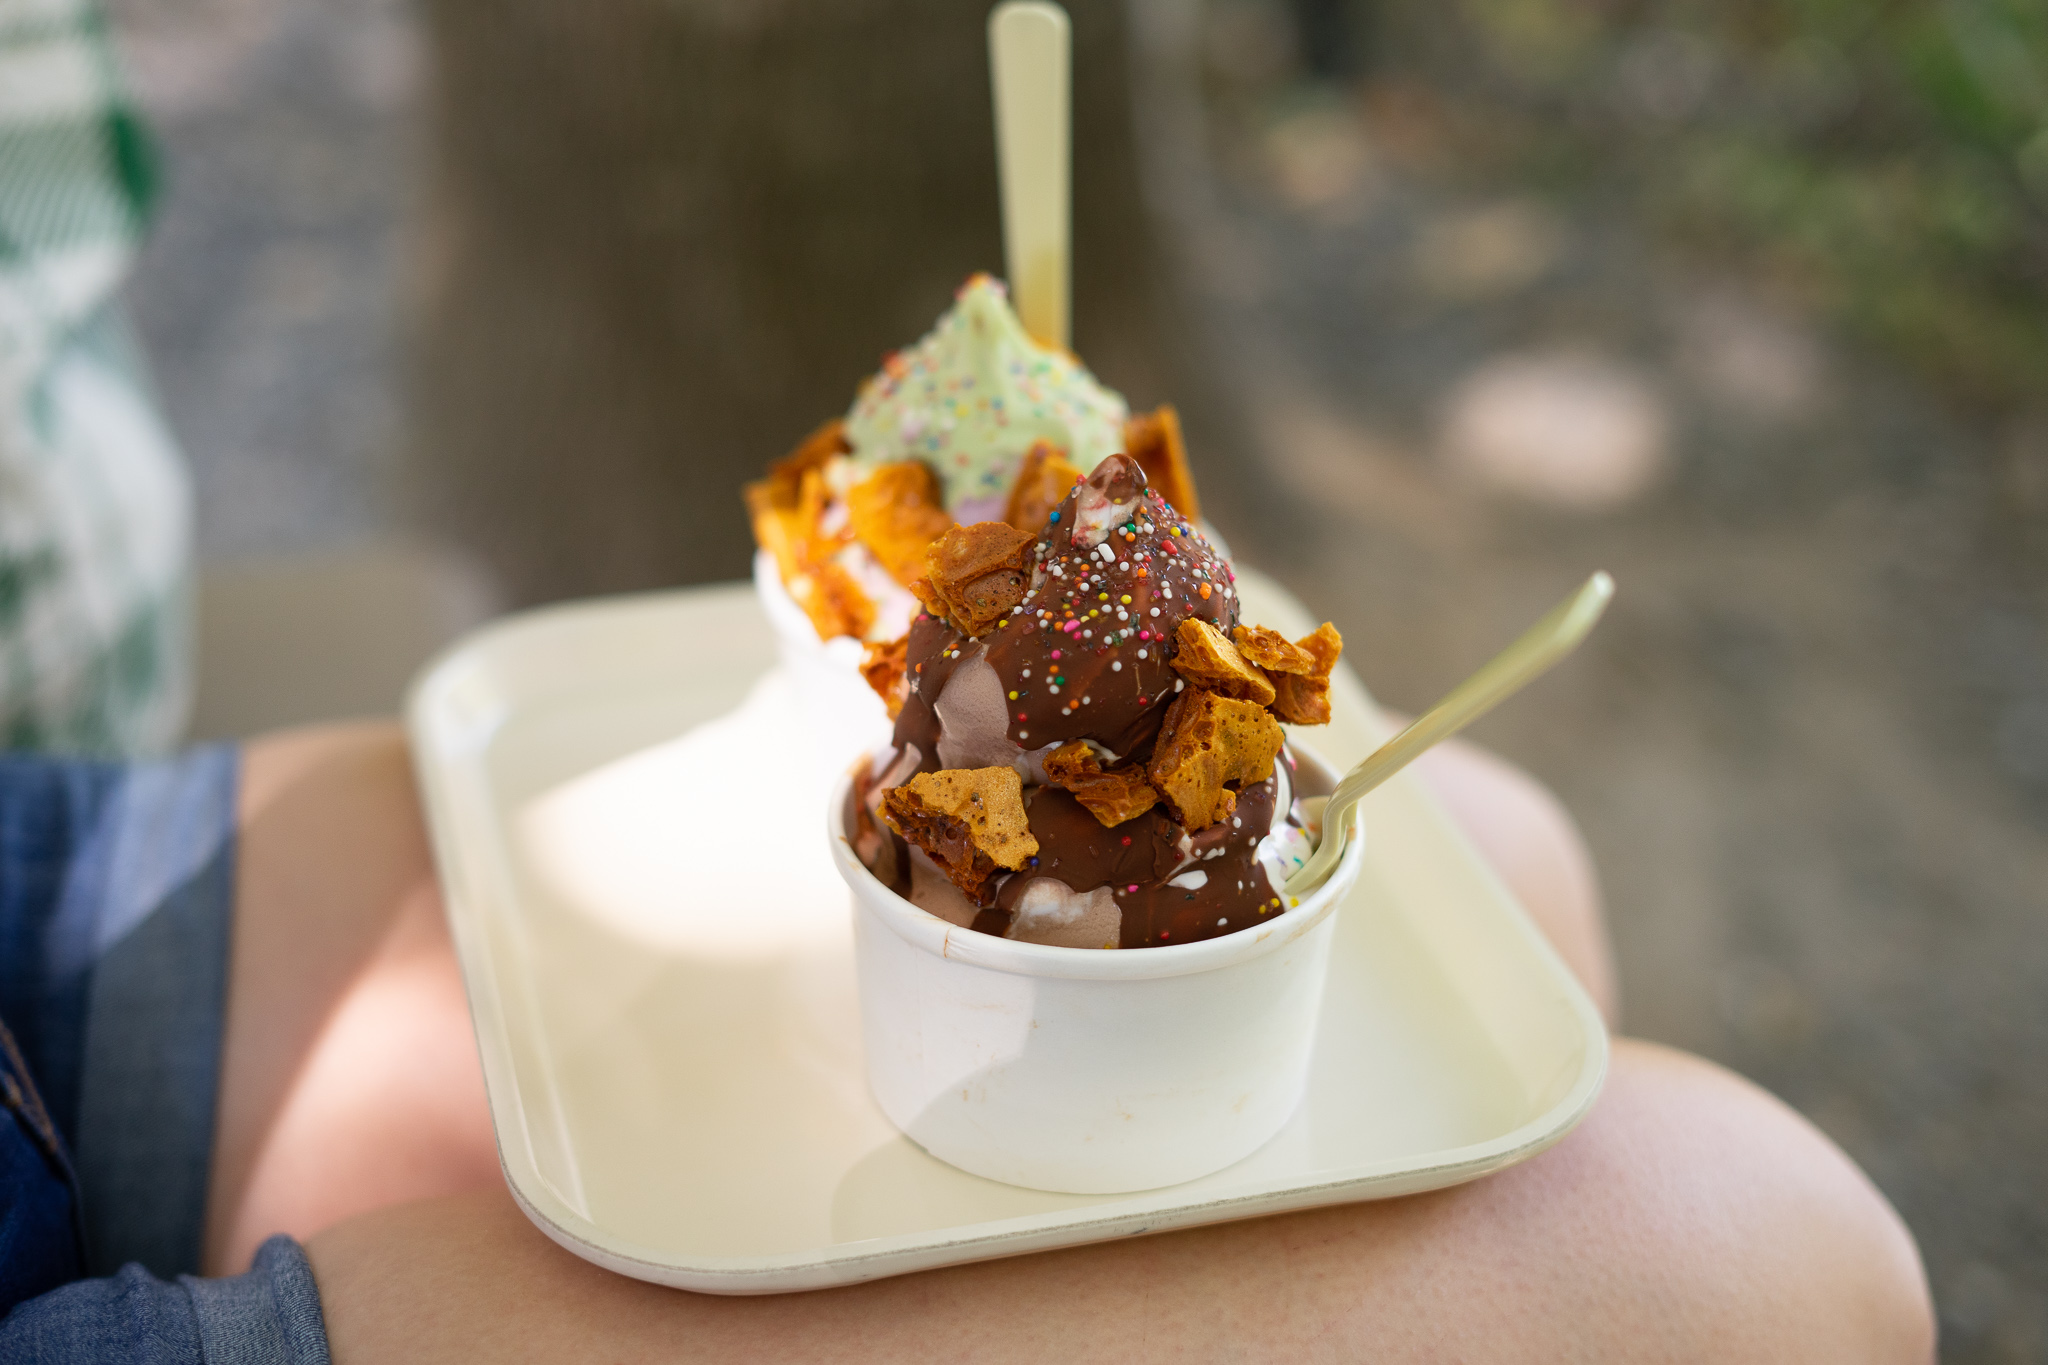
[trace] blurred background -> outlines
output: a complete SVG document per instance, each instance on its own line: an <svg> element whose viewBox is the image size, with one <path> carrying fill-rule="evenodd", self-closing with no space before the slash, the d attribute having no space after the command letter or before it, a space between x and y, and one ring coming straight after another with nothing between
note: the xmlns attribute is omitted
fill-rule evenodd
<svg viewBox="0 0 2048 1365"><path fill-rule="evenodd" d="M1585 652L1477 733L1558 789L1599 857L1622 967L1627 1030L1724 1060L1795 1104L1862 1162L1921 1239L1951 1362L2048 1361L2048 14L2035 0L1136 0L1076 1L1076 349L1135 405L1181 404L1208 510L1238 551L1339 624L1365 681L1392 706L1422 707L1594 567L1615 572L1622 595ZM884 351L915 339L970 270L1001 265L980 5L918 0L628 0L598 8L541 0L112 0L117 43L162 146L167 197L128 297L201 492L201 736L394 707L409 673L446 640L500 610L566 597L741 577L748 560L737 486L846 402Z"/></svg>

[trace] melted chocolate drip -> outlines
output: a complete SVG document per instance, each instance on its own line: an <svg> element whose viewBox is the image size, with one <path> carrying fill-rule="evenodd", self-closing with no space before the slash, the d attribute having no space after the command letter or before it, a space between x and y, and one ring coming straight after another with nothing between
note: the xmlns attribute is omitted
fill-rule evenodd
<svg viewBox="0 0 2048 1365"><path fill-rule="evenodd" d="M1204 940L1239 931L1280 912L1277 896L1256 856L1258 844L1271 828L1276 786L1271 779L1241 791L1233 817L1193 835L1193 861L1180 875L1199 870L1207 876L1203 886L1193 889L1172 885L1165 879L1117 887L1117 900L1122 909L1121 946L1127 948L1158 946Z"/></svg>
<svg viewBox="0 0 2048 1365"><path fill-rule="evenodd" d="M987 656L1012 700L1010 737L1027 749L1078 738L1091 739L1123 757L1147 751L1180 680L1170 664L1175 630L1190 615L1209 621L1227 632L1239 619L1232 573L1198 532L1145 484L1141 469L1126 456L1108 458L1062 502L1037 547L1032 587L1020 607L987 638ZM1108 525L1104 539L1092 546L1084 504L1129 504L1128 512Z"/></svg>
<svg viewBox="0 0 2048 1365"><path fill-rule="evenodd" d="M994 910L981 912L973 927L1000 935L1008 929L1011 914L1032 878L1052 876L1079 894L1110 885L1123 915L1119 946L1132 948L1198 941L1233 932L1279 911L1270 882L1256 858L1257 845L1271 826L1276 788L1271 779L1241 792L1235 817L1193 835L1189 852L1193 861L1183 868L1182 827L1157 808L1116 827L1104 827L1068 793L1056 788L1036 788L1029 797L1026 814L1041 851L1030 866L1006 878L999 887ZM1204 872L1205 885L1192 889L1167 884L1178 873Z"/></svg>
<svg viewBox="0 0 2048 1365"><path fill-rule="evenodd" d="M907 743L916 745L922 758L918 772L936 771L939 767L938 748L940 725L934 706L955 670L966 656L967 639L944 620L920 612L911 625L907 644L908 692L893 733L893 741L899 753Z"/></svg>
<svg viewBox="0 0 2048 1365"><path fill-rule="evenodd" d="M1032 834L1039 840L1040 852L1030 865L1008 878L998 890L996 904L1006 912L1014 907L1028 881L1035 876L1053 876L1078 893L1102 886L1152 882L1165 877L1180 860L1181 827L1156 808L1118 826L1105 828L1071 794L1058 788L1042 787L1031 792L1026 810Z"/></svg>

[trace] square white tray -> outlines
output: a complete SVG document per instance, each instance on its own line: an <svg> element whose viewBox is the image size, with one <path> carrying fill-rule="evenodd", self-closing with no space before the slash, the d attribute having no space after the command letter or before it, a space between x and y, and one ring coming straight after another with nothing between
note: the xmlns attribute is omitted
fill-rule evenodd
<svg viewBox="0 0 2048 1365"><path fill-rule="evenodd" d="M894 1132L867 1094L860 1055L847 896L819 836L823 772L811 772L769 630L747 585L598 601L514 616L459 643L419 679L409 705L409 727L478 1039L502 1164L515 1197L549 1237L621 1274L700 1291L744 1295L824 1287L944 1265L1311 1206L1405 1194L1466 1181L1532 1156L1563 1136L1591 1106L1606 1071L1607 1038L1593 1003L1421 787L1399 778L1368 798L1366 871L1341 913L1310 1093L1288 1128L1251 1158L1196 1182L1124 1196L1057 1195L1010 1187L949 1168ZM1340 669L1332 724L1306 738L1341 770L1385 733L1363 687ZM1303 634L1314 622L1269 579L1240 574L1245 618Z"/></svg>

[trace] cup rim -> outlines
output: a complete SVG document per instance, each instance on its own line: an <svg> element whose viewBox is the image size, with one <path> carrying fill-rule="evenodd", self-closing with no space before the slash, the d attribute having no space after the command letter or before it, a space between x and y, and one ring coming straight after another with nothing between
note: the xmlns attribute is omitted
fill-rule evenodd
<svg viewBox="0 0 2048 1365"><path fill-rule="evenodd" d="M857 899L904 941L944 959L1022 976L1111 981L1167 978L1215 970L1265 955L1299 939L1323 922L1357 881L1363 865L1364 837L1360 812L1354 808L1352 833L1338 865L1315 891L1278 915L1251 928L1197 942L1117 951L1018 942L957 926L921 908L879 881L854 853L842 820L853 773L849 770L834 782L826 813L826 830L837 868ZM1314 764L1333 784L1338 774L1313 750L1290 739L1296 758Z"/></svg>

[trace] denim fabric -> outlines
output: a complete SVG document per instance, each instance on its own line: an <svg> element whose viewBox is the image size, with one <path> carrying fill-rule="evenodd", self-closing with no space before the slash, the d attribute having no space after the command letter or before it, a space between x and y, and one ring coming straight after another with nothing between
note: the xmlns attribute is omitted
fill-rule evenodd
<svg viewBox="0 0 2048 1365"><path fill-rule="evenodd" d="M79 1281L30 1301L0 1321L0 1359L11 1365L95 1365L105 1361L130 1365L329 1365L330 1359L316 1285L300 1247L286 1237L273 1237L260 1248L250 1271L242 1276L209 1281L181 1275L174 1283L156 1279L132 1264L113 1277Z"/></svg>
<svg viewBox="0 0 2048 1365"><path fill-rule="evenodd" d="M327 1365L329 1356L316 1286L298 1244L279 1236L264 1244L247 1275L208 1281L177 1272L197 1268L214 1126L233 891L237 754L212 747L170 761L126 766L0 756L0 1020L0 1084L0 1361L10 1365Z"/></svg>
<svg viewBox="0 0 2048 1365"><path fill-rule="evenodd" d="M98 953L89 997L74 1157L82 1195L88 1269L102 1275L133 1261L162 1276L199 1271L219 1076L234 886L238 750L215 746L169 762L133 766L118 798L106 849L107 880L97 891Z"/></svg>
<svg viewBox="0 0 2048 1365"><path fill-rule="evenodd" d="M213 1132L233 890L236 751L215 746L162 762L126 765L0 756L0 1018L12 1029L58 1136L71 1150L80 1188L87 1267L102 1274L132 1260L163 1276L197 1269Z"/></svg>
<svg viewBox="0 0 2048 1365"><path fill-rule="evenodd" d="M0 1024L0 1317L20 1302L84 1275L83 1234L79 1221L75 1178L67 1155L10 1033Z"/></svg>

